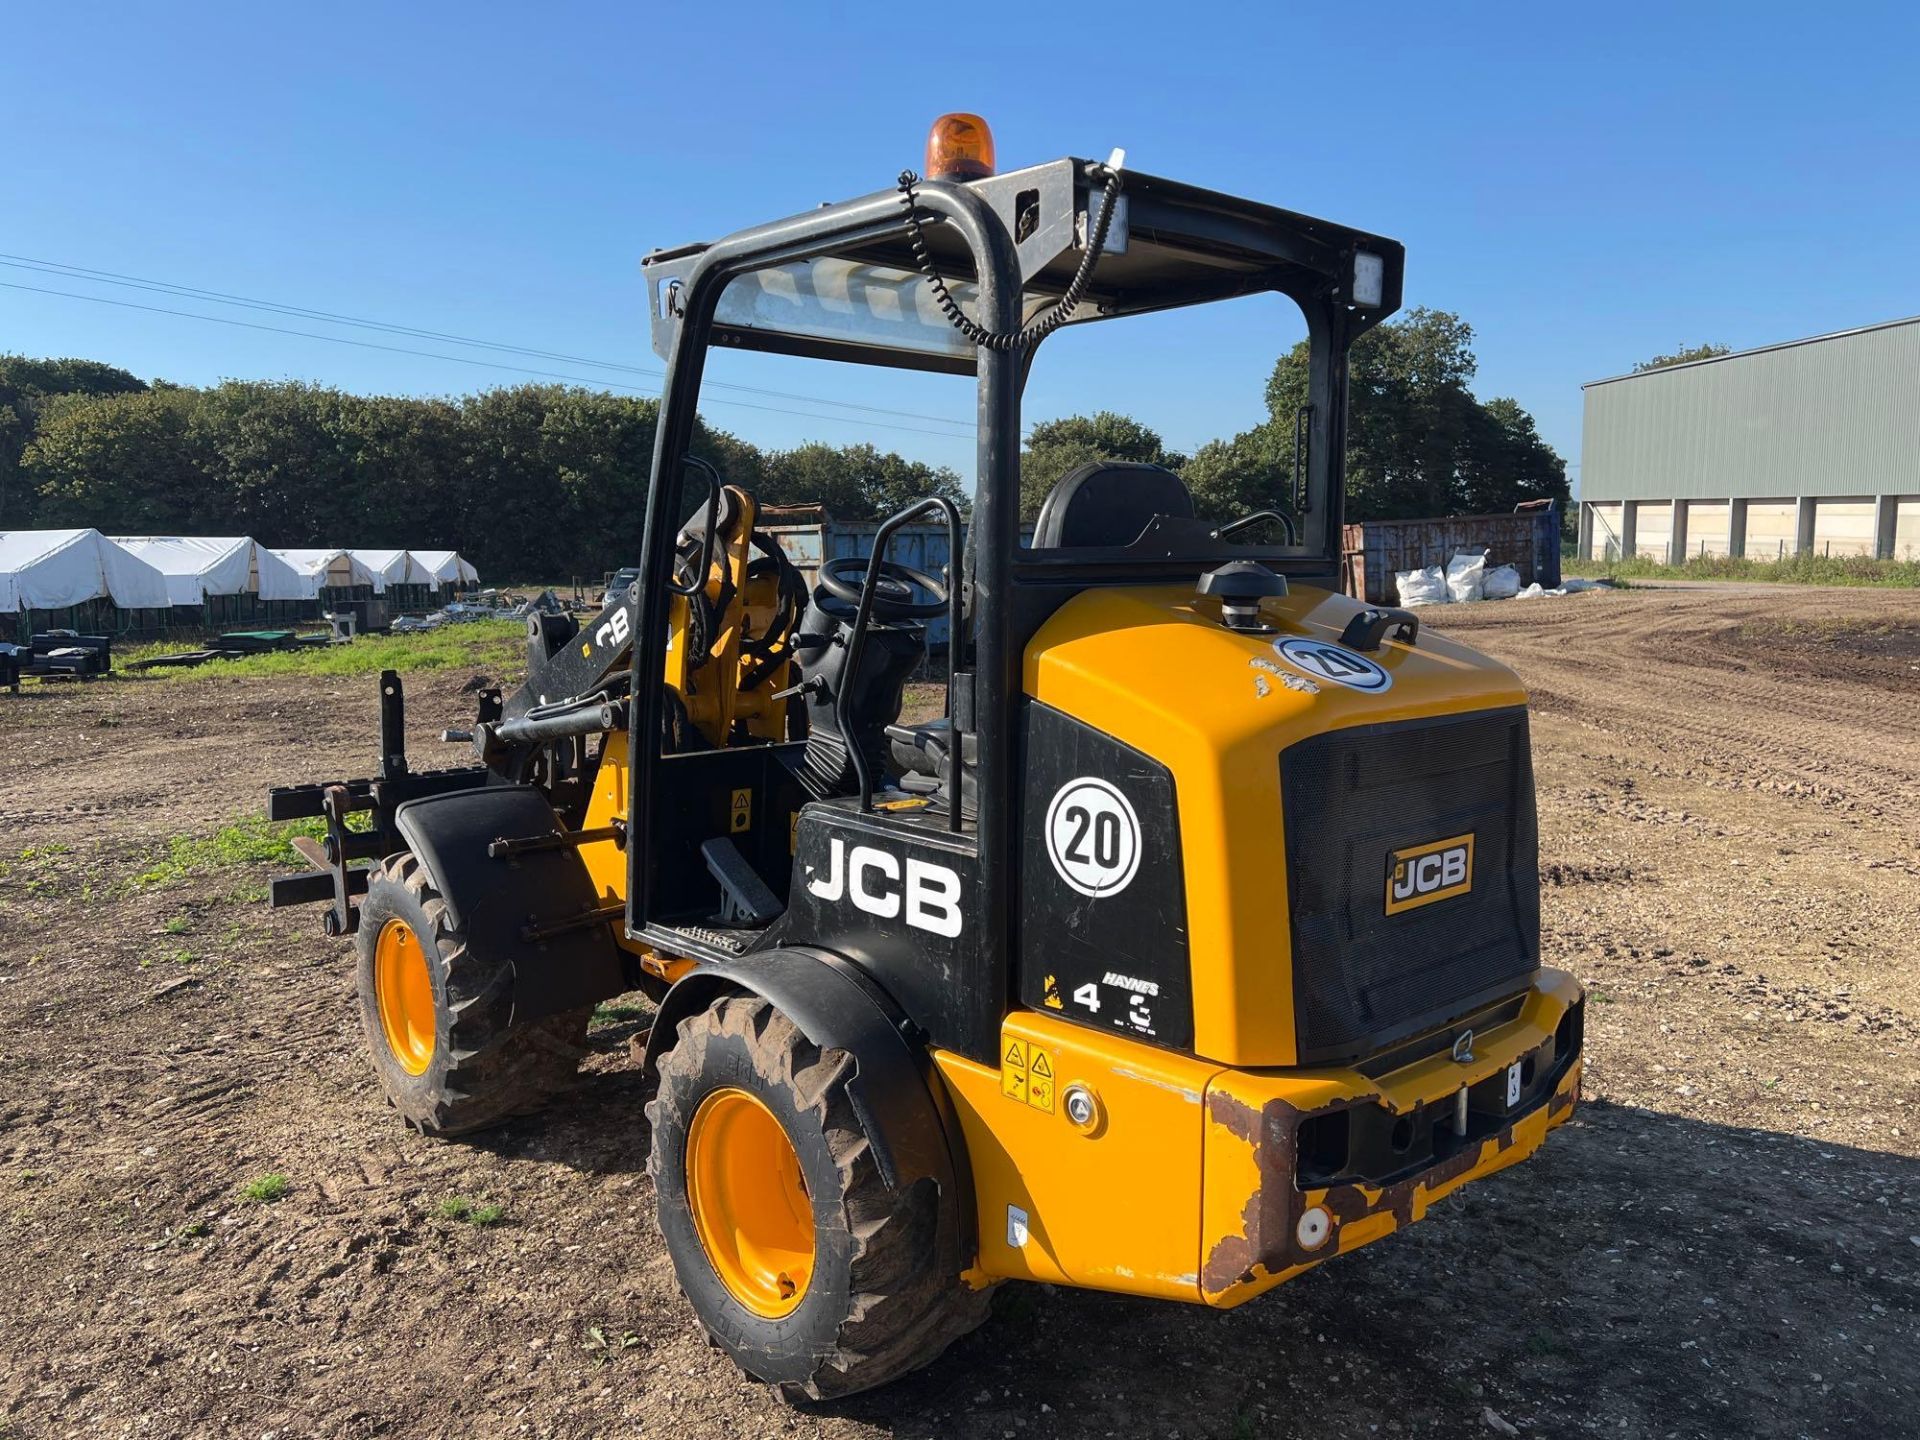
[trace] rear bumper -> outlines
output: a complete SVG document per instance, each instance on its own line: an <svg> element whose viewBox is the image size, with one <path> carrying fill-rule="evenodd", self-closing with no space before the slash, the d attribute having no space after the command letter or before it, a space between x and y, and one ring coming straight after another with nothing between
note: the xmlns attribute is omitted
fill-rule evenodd
<svg viewBox="0 0 1920 1440"><path fill-rule="evenodd" d="M1456 1063L1447 1051L1454 1034L1435 1036L1433 1046L1403 1047L1378 1077L1353 1068L1234 1070L1039 1010L1012 1012L1002 1026L1002 1063L997 1069L944 1050L932 1056L962 1130L975 1192L977 1280L1022 1279L1228 1307L1420 1218L1431 1203L1463 1184L1524 1159L1573 1111L1579 1087L1578 986L1569 974L1548 971L1474 1038L1472 1062ZM1535 1073L1514 1107L1504 1103L1507 1068L1552 1044L1557 1055ZM1076 1126L1065 1101L1078 1088L1098 1101L1095 1120ZM1451 1136L1454 1099L1464 1084L1470 1093L1468 1135ZM1316 1206L1327 1214L1326 1233L1301 1244L1299 1221ZM1325 1141L1346 1115L1353 1144L1343 1156Z"/></svg>
<svg viewBox="0 0 1920 1440"><path fill-rule="evenodd" d="M1465 1184L1528 1158L1576 1108L1581 1076L1580 985L1566 972L1544 971L1514 1018L1472 1039L1470 1061L1440 1053L1374 1079L1355 1071L1219 1072L1207 1084L1200 1299L1222 1308L1237 1305L1338 1254L1346 1253L1423 1218L1429 1205ZM1463 1088L1467 1095L1466 1134L1455 1134L1455 1108ZM1509 1103L1508 1074L1521 1093ZM1397 1169L1396 1150L1409 1162Z"/></svg>

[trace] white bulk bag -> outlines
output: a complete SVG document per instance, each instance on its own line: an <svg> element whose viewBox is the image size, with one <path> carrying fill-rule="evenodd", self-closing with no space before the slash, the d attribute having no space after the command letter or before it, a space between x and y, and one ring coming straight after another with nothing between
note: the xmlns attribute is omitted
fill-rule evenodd
<svg viewBox="0 0 1920 1440"><path fill-rule="evenodd" d="M1449 598L1446 574L1439 565L1395 573L1395 580L1400 602L1403 607L1410 608L1428 604L1445 603Z"/></svg>
<svg viewBox="0 0 1920 1440"><path fill-rule="evenodd" d="M1478 554L1457 552L1445 569L1445 583L1450 600L1457 602L1473 601L1482 598L1485 563L1484 552Z"/></svg>

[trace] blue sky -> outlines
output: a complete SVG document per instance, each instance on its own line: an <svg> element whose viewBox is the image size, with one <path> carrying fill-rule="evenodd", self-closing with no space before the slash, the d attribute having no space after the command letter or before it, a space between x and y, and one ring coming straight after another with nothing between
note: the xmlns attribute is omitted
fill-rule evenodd
<svg viewBox="0 0 1920 1440"><path fill-rule="evenodd" d="M1044 6L779 6L711 5L15 7L0 52L0 131L10 138L0 203L0 252L653 369L637 262L643 253L891 185L940 110L976 109L994 124L1003 167L1126 146L1130 165L1377 230L1408 245L1407 303L1458 310L1475 328L1479 394L1517 396L1568 460L1578 461L1581 385L1686 341L1755 345L1917 312L1920 11L1911 6L1311 5ZM476 365L326 343L0 287L0 350L96 358L178 381L297 376L363 391L448 394L526 378L495 365L524 365L651 388L648 375L502 355ZM1027 418L1105 407L1129 411L1184 447L1255 423L1270 363L1301 328L1280 302L1260 301L1070 333L1047 342L1028 393ZM766 445L864 438L970 472L971 441L923 416L970 417L969 382L730 354L711 378L907 411L870 430L871 415L739 391L710 391L709 419ZM0 280L486 360L487 352L290 320L0 265Z"/></svg>

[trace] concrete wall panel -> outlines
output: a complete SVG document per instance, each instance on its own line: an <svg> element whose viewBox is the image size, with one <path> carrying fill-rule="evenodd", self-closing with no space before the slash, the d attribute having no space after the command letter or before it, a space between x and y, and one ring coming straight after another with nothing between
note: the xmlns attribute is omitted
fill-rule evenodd
<svg viewBox="0 0 1920 1440"><path fill-rule="evenodd" d="M1813 542L1813 553L1837 556L1873 556L1875 552L1876 504L1871 500L1822 500L1816 503Z"/></svg>
<svg viewBox="0 0 1920 1440"><path fill-rule="evenodd" d="M1665 563L1669 557L1672 534L1672 503L1663 501L1643 501L1636 504L1635 543L1635 555Z"/></svg>
<svg viewBox="0 0 1920 1440"><path fill-rule="evenodd" d="M1686 502L1686 558L1704 556L1726 556L1729 552L1730 522L1730 503L1726 501L1692 501Z"/></svg>
<svg viewBox="0 0 1920 1440"><path fill-rule="evenodd" d="M1894 558L1904 560L1920 560L1920 497L1900 499L1897 504L1893 552Z"/></svg>
<svg viewBox="0 0 1920 1440"><path fill-rule="evenodd" d="M1594 504L1588 507L1590 531L1587 553L1589 559L1603 559L1619 556L1622 530L1622 504L1615 502Z"/></svg>
<svg viewBox="0 0 1920 1440"><path fill-rule="evenodd" d="M1747 503L1747 519L1745 557L1757 561L1766 561L1791 556L1796 553L1798 508L1794 500L1752 500Z"/></svg>

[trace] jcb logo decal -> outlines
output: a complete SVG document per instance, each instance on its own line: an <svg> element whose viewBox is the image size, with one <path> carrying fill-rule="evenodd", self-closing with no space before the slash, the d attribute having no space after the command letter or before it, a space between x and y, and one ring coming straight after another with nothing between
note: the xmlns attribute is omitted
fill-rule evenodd
<svg viewBox="0 0 1920 1440"><path fill-rule="evenodd" d="M1391 852L1388 858L1384 913L1391 915L1466 893L1472 889L1474 835L1466 834Z"/></svg>
<svg viewBox="0 0 1920 1440"><path fill-rule="evenodd" d="M841 838L831 838L828 874L824 877L815 876L809 866L808 890L815 897L833 904L845 898L860 910L885 920L903 916L907 924L947 938L960 935L962 927L960 876L950 868L909 857L903 865L898 857L873 847L857 845L849 849Z"/></svg>
<svg viewBox="0 0 1920 1440"><path fill-rule="evenodd" d="M594 633L593 644L603 647L624 644L630 633L631 619L627 608L624 604L615 611L609 620L599 626Z"/></svg>

